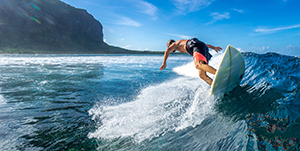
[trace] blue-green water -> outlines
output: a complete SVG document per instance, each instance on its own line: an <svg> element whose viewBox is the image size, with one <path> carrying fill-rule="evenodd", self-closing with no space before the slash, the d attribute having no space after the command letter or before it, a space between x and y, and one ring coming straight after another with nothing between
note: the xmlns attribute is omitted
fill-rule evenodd
<svg viewBox="0 0 300 151"><path fill-rule="evenodd" d="M240 86L224 96L209 96L210 87L197 77L197 71L193 68L192 58L187 55L171 55L167 63L167 69L163 71L158 71L164 56L160 55L0 55L0 150L266 150L299 150L300 138L300 94L299 90L300 80L300 58L271 53L265 54L243 53L246 64L246 72ZM215 54L210 63L213 67L217 67L223 54Z"/></svg>

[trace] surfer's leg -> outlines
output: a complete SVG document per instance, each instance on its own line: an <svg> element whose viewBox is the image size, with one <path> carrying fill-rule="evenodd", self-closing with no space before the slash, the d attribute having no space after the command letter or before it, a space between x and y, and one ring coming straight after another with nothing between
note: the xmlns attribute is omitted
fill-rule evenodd
<svg viewBox="0 0 300 151"><path fill-rule="evenodd" d="M200 60L198 61L196 61L195 64L195 68L197 68L199 70L203 70L212 74L215 74L216 73L216 69L215 69L204 62L205 61Z"/></svg>
<svg viewBox="0 0 300 151"><path fill-rule="evenodd" d="M209 77L207 76L206 71L202 70L199 69L199 77L204 80L207 84L212 85L213 80Z"/></svg>

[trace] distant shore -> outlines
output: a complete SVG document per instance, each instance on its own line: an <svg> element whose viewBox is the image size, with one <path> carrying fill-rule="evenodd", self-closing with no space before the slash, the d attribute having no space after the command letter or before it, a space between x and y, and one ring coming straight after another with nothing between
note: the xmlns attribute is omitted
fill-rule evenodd
<svg viewBox="0 0 300 151"><path fill-rule="evenodd" d="M164 54L164 52L162 51L140 51L128 50L124 51L108 52L93 52L87 51L89 52L75 51L53 51L39 50L25 49L15 48L1 49L0 47L0 54Z"/></svg>

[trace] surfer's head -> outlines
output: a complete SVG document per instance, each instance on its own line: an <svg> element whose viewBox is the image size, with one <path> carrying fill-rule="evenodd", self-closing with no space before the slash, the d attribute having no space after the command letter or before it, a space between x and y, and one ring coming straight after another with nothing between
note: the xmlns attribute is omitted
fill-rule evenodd
<svg viewBox="0 0 300 151"><path fill-rule="evenodd" d="M175 40L171 39L170 39L167 44L167 47L171 46L173 42L174 44Z"/></svg>
<svg viewBox="0 0 300 151"><path fill-rule="evenodd" d="M170 47L172 44L173 43L176 41L172 39L170 39L167 44L167 47ZM177 50L172 51L175 52Z"/></svg>

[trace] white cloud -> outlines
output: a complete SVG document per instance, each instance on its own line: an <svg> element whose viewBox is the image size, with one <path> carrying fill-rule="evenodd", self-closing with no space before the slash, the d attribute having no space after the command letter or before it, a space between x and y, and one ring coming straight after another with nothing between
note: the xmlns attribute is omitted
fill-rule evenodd
<svg viewBox="0 0 300 151"><path fill-rule="evenodd" d="M182 39L188 39L192 38L192 36L182 35L178 34L166 33L169 35L178 37Z"/></svg>
<svg viewBox="0 0 300 151"><path fill-rule="evenodd" d="M262 46L262 48L261 48L263 51L268 50L271 48L268 46L264 47L266 46Z"/></svg>
<svg viewBox="0 0 300 151"><path fill-rule="evenodd" d="M253 46L255 47L251 47L250 50L250 51L258 53L262 53L273 52L278 52L278 50L273 48L268 47L270 46L265 46L257 47Z"/></svg>
<svg viewBox="0 0 300 151"><path fill-rule="evenodd" d="M300 24L295 25L285 27L273 28L259 28L255 30L255 32L262 33L273 33L278 31L292 29L296 28L300 28Z"/></svg>
<svg viewBox="0 0 300 151"><path fill-rule="evenodd" d="M300 47L292 45L288 45L290 46L287 46L283 48L275 48L267 46L257 47L252 47L250 51L252 51L258 53L262 53L273 52L285 55L296 56L298 56L299 58L300 54L299 56Z"/></svg>
<svg viewBox="0 0 300 151"><path fill-rule="evenodd" d="M296 56L300 57L299 51L300 53L300 47L295 46L291 45L287 46L284 52L286 53L284 54Z"/></svg>
<svg viewBox="0 0 300 151"><path fill-rule="evenodd" d="M120 38L122 39L117 39L117 41L124 41L126 39L124 38Z"/></svg>
<svg viewBox="0 0 300 151"><path fill-rule="evenodd" d="M236 49L241 52L243 52L245 51L241 48L237 47Z"/></svg>
<svg viewBox="0 0 300 151"><path fill-rule="evenodd" d="M244 10L240 9L233 8L231 9L240 13L244 13Z"/></svg>
<svg viewBox="0 0 300 151"><path fill-rule="evenodd" d="M115 33L115 30L112 28L106 26L105 25L104 30L108 31L112 33Z"/></svg>
<svg viewBox="0 0 300 151"><path fill-rule="evenodd" d="M155 5L152 4L142 0L140 0L136 2L135 5L141 12L152 17L154 18L152 19L157 19L156 13L158 9Z"/></svg>
<svg viewBox="0 0 300 151"><path fill-rule="evenodd" d="M142 0L129 0L124 2L132 4L133 7L127 8L125 8L131 11L135 11L140 12L147 15L152 17L153 20L157 19L156 13L158 9L155 5L152 4ZM131 19L132 18L121 16L117 16L116 14L117 17L115 18L119 18L115 23L120 25L133 26L138 27L142 26L142 24L136 21Z"/></svg>
<svg viewBox="0 0 300 151"><path fill-rule="evenodd" d="M125 46L121 47L125 49L132 47L131 46L131 45L127 45Z"/></svg>
<svg viewBox="0 0 300 151"><path fill-rule="evenodd" d="M131 19L127 17L121 17L116 23L116 24L130 26L140 27L142 25L140 23Z"/></svg>
<svg viewBox="0 0 300 151"><path fill-rule="evenodd" d="M213 17L213 21L212 21L206 24L209 25L207 24L212 24L219 20L228 19L230 18L230 13L228 12L221 13L215 12L214 12L209 15Z"/></svg>
<svg viewBox="0 0 300 151"><path fill-rule="evenodd" d="M175 6L179 11L179 13L184 13L193 12L204 8L210 5L214 0L172 0L172 1Z"/></svg>

